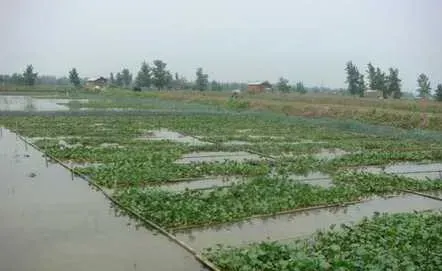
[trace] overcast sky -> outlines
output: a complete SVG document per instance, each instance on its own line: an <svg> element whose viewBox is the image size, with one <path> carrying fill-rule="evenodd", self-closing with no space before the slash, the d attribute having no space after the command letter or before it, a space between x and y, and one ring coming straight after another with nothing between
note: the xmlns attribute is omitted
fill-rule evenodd
<svg viewBox="0 0 442 271"><path fill-rule="evenodd" d="M127 66L135 75L143 59L151 63L155 58L164 60L172 72L176 72L194 80L195 69L200 66L208 73L211 80L234 81L276 80L282 75L293 83L301 79L306 85L321 85L333 87L345 87L345 74L344 69L346 61L351 60L364 72L369 61L383 69L397 66L405 90L415 90L418 73L427 73L434 86L437 82L442 83L442 0L202 0L65 0L0 0L0 21L1 27L0 50L0 73L22 72L26 64L32 64L40 74L67 75L69 68L76 67L82 77L106 76Z"/></svg>

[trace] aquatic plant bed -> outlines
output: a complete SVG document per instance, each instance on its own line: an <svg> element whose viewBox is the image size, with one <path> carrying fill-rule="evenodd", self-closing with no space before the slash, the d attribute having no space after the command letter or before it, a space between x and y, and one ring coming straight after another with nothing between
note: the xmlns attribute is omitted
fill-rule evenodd
<svg viewBox="0 0 442 271"><path fill-rule="evenodd" d="M370 196L389 194L403 190L423 191L440 190L442 186L442 182L435 180L417 181L409 178L384 174L380 175L367 173L343 172L336 175L333 181L335 185L328 188L306 184L283 178L258 177L248 182L238 184L224 188L217 188L206 191L196 191L172 192L159 189L142 189L135 187L115 191L115 197L125 206L139 210L145 217L167 228L180 228L193 227L240 220L256 215L271 214L313 206L334 204L357 201Z"/></svg>
<svg viewBox="0 0 442 271"><path fill-rule="evenodd" d="M422 213L377 214L370 218L366 218L355 225L345 225L326 231L321 231L306 240L298 240L290 243L270 242L263 242L240 248L224 247L216 247L208 250L203 254L221 269L227 271L266 270L271 271L302 270L437 270L441 265L442 237L442 212L424 212Z"/></svg>

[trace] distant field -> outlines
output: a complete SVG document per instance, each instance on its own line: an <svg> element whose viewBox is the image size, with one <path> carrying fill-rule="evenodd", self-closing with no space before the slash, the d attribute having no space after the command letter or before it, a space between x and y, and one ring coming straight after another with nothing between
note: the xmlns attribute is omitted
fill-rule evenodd
<svg viewBox="0 0 442 271"><path fill-rule="evenodd" d="M0 94L15 95L29 95L41 97L51 96L58 97L81 97L93 99L88 106L95 108L118 108L151 109L152 105L144 105L142 98L158 98L162 100L168 100L213 106L230 110L254 110L285 114L285 115L310 117L314 118L323 117L327 118L355 120L372 124L378 124L407 129L424 129L442 131L442 103L431 101L424 103L419 100L383 100L327 94L310 94L302 95L294 93L286 94L278 93L244 94L237 100L231 101L230 92L217 92L209 91L203 92L186 90L182 91L155 91L135 92L123 89L108 89L99 94L81 90L74 91L67 87L39 86L34 88L22 87L0 91ZM71 108L82 107L82 103L71 103Z"/></svg>
<svg viewBox="0 0 442 271"><path fill-rule="evenodd" d="M417 128L421 128L433 130L442 130L442 103L432 102L428 102L424 105L419 100L382 100L366 98L319 94L300 95L296 94L289 94L267 93L256 95L243 94L239 101L243 108L262 110L267 110L278 113L283 113L287 115L292 115L310 117L328 117L342 119L350 119L357 120L374 124L381 124L408 129ZM159 97L166 99L213 104L226 105L231 93L199 92L179 91L181 92L155 92ZM428 118L425 124L424 118Z"/></svg>

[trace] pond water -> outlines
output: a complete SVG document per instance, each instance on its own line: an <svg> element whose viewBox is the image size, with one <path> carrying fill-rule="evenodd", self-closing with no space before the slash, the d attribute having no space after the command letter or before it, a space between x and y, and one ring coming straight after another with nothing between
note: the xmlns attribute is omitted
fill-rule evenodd
<svg viewBox="0 0 442 271"><path fill-rule="evenodd" d="M176 182L168 184L160 185L159 188L164 189L170 191L179 192L184 191L187 189L193 190L198 189L213 189L219 187L230 186L246 181L246 179L242 179L238 177L233 177L227 176L221 177L213 177L209 178L197 179L189 181Z"/></svg>
<svg viewBox="0 0 442 271"><path fill-rule="evenodd" d="M144 136L143 136L137 139L142 140L168 140L180 143L185 143L191 145L206 145L211 144L213 143L205 142L200 140L195 137L187 136L177 132L169 130L165 128L160 128L162 129L147 131Z"/></svg>
<svg viewBox="0 0 442 271"><path fill-rule="evenodd" d="M425 164L411 163L400 163L396 164L389 165L384 167L374 166L361 167L355 170L362 172L379 173L388 173L395 174L420 180L430 179L437 180L439 179L442 180L442 163L429 163Z"/></svg>
<svg viewBox="0 0 442 271"><path fill-rule="evenodd" d="M0 96L0 111L65 111L69 110L69 106L63 105L69 103L70 99L53 99L43 98L45 99L34 98L30 96L1 95ZM83 99L77 101L86 102L89 100Z"/></svg>
<svg viewBox="0 0 442 271"><path fill-rule="evenodd" d="M226 160L240 162L248 160L259 160L263 159L261 156L247 152L243 151L239 151L237 152L196 152L183 155L180 159L176 161L176 163L185 164L203 162L222 162Z"/></svg>
<svg viewBox="0 0 442 271"><path fill-rule="evenodd" d="M89 270L105 271L138 270L204 270L192 255L162 235L153 232L143 227L137 227L134 221L124 216L117 217L108 200L99 192L92 190L84 180L77 178L72 179L71 173L57 164L46 164L42 154L30 147L25 148L24 142L17 140L15 134L3 129L0 135L0 254L1 270L40 271L62 270L66 271Z"/></svg>
<svg viewBox="0 0 442 271"><path fill-rule="evenodd" d="M328 229L332 224L339 225L342 223L350 223L360 221L365 216L371 216L375 212L383 212L394 213L442 209L442 201L435 200L411 194L405 194L389 198L374 198L368 201L344 207L329 208L291 214L282 215L266 218L259 218L248 220L242 222L211 227L187 230L176 232L176 236L198 250L214 246L218 244L232 245L236 246L254 242L270 240L281 240L305 237L312 234L318 230Z"/></svg>

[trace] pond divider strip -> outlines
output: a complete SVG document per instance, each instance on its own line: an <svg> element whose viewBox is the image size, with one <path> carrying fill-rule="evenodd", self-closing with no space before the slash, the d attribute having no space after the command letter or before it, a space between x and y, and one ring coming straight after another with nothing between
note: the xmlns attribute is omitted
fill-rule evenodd
<svg viewBox="0 0 442 271"><path fill-rule="evenodd" d="M38 151L44 154L46 162L46 166L48 166L48 158L55 161L63 167L71 172L72 178L76 175L90 184L100 191L105 197L116 205L123 210L155 229L183 248L193 255L197 260L205 266L214 271L222 271L218 268L211 262L206 259L187 244L180 240L160 226L150 220L145 218L135 210L133 208L129 208L120 203L120 202L110 195L99 185L94 182L88 177L78 172L74 169L65 164L60 160L53 156L48 154L40 149L39 147L32 143L28 142L25 138L18 134L16 129L16 137L22 140L25 144L31 146Z"/></svg>

